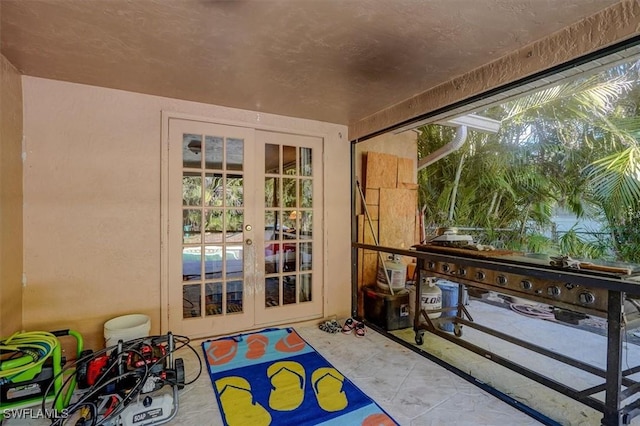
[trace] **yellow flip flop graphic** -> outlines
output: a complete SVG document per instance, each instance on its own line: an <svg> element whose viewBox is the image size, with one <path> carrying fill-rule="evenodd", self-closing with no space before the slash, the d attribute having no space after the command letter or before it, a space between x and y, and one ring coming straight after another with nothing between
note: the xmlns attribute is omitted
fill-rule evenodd
<svg viewBox="0 0 640 426"><path fill-rule="evenodd" d="M312 378L313 389L320 407L324 410L330 412L334 412L342 410L347 407L348 401L345 392L341 389L343 388L344 376L334 368L328 367L323 367L313 371Z"/></svg>
<svg viewBox="0 0 640 426"><path fill-rule="evenodd" d="M243 426L247 425L266 426L271 423L271 416L267 410L262 406L254 401L249 382L242 377L234 376L230 376L215 381L215 385L218 392L226 421L231 426Z"/></svg>
<svg viewBox="0 0 640 426"><path fill-rule="evenodd" d="M290 361L282 361L271 364L267 370L267 375L271 381L272 389L269 398L269 405L273 410L284 411L290 411L294 410L300 406L304 399L305 375L305 371L302 365L296 362Z"/></svg>

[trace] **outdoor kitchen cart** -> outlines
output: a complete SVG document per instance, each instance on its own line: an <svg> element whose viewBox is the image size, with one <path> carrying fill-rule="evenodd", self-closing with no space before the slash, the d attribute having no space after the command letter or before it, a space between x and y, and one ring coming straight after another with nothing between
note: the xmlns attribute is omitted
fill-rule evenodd
<svg viewBox="0 0 640 426"><path fill-rule="evenodd" d="M383 253L414 257L417 263L416 298L409 303L415 303L414 327L416 344L421 345L425 331L433 333L603 413L602 424L609 426L627 424L640 413L640 384L633 376L640 372L640 365L634 365L623 370L623 344L626 330L638 319L638 302L634 299L640 299L640 267L626 264L592 265L592 269L577 269L550 265L548 258L499 252L495 253L429 245L417 245L413 251L356 243L352 243L355 249L375 250ZM420 298L421 293L420 283L427 277L444 278L458 283L461 290L464 285L530 300L574 312L607 318L607 336L606 367L598 367L482 325L473 319L463 303L463 291L458 291L458 303L452 307L443 307L440 311L454 310L455 315L432 320L422 308ZM576 389L527 367L526 362L518 363L465 340L462 336L464 325L589 373L598 378L599 384L583 389ZM439 329L437 323L450 320L454 325L454 334Z"/></svg>

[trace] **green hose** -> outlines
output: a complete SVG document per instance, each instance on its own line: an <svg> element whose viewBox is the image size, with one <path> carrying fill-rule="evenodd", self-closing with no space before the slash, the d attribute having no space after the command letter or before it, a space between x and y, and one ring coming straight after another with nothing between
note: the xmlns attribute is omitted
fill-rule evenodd
<svg viewBox="0 0 640 426"><path fill-rule="evenodd" d="M48 357L52 355L59 345L59 341L52 333L39 331L32 332L18 332L6 339L0 341L0 353L13 352L24 355L22 357L0 361L0 385L12 381L19 382L33 379L40 371L42 365Z"/></svg>

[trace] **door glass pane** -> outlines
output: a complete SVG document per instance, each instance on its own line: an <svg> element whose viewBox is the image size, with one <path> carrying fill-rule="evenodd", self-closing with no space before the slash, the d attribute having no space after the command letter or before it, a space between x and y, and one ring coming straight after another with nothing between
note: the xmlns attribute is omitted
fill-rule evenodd
<svg viewBox="0 0 640 426"><path fill-rule="evenodd" d="M224 210L220 209L213 209L209 210L205 210L204 214L205 216L205 243L218 243L222 242L223 228L223 222Z"/></svg>
<svg viewBox="0 0 640 426"><path fill-rule="evenodd" d="M267 277L265 280L265 305L268 309L268 307L274 307L280 305L280 290L279 277L275 277Z"/></svg>
<svg viewBox="0 0 640 426"><path fill-rule="evenodd" d="M283 174L288 175L297 175L296 158L296 148L289 146L283 146Z"/></svg>
<svg viewBox="0 0 640 426"><path fill-rule="evenodd" d="M183 242L188 244L201 242L201 219L202 212L198 209L183 209Z"/></svg>
<svg viewBox="0 0 640 426"><path fill-rule="evenodd" d="M202 158L201 154L202 148L202 136L194 134L183 134L183 168L200 168L201 166Z"/></svg>
<svg viewBox="0 0 640 426"><path fill-rule="evenodd" d="M244 205L243 194L243 175L227 175L226 190L226 207L240 207Z"/></svg>
<svg viewBox="0 0 640 426"><path fill-rule="evenodd" d="M244 269L243 264L243 246L241 245L235 246L227 245L225 253L225 263L226 279L233 279L242 278Z"/></svg>
<svg viewBox="0 0 640 426"><path fill-rule="evenodd" d="M296 303L296 275L287 275L283 277L283 305L292 304Z"/></svg>
<svg viewBox="0 0 640 426"><path fill-rule="evenodd" d="M297 270L296 253L296 243L284 243L283 246L282 259L283 257L283 268L284 272L294 272Z"/></svg>
<svg viewBox="0 0 640 426"><path fill-rule="evenodd" d="M223 148L223 138L218 136L205 136L205 168L210 169L222 170Z"/></svg>
<svg viewBox="0 0 640 426"><path fill-rule="evenodd" d="M214 315L218 315L222 314L223 310L222 305L222 283L207 283L205 286L205 301L206 299L205 314L208 316Z"/></svg>
<svg viewBox="0 0 640 426"><path fill-rule="evenodd" d="M271 274L280 272L279 264L279 260L280 244L276 243L265 244L265 274Z"/></svg>
<svg viewBox="0 0 640 426"><path fill-rule="evenodd" d="M219 173L211 174L209 173L205 175L205 206L214 206L219 207L223 206L224 188L224 183L223 174Z"/></svg>
<svg viewBox="0 0 640 426"><path fill-rule="evenodd" d="M312 186L312 179L300 179L300 207L313 207L312 202L313 197Z"/></svg>
<svg viewBox="0 0 640 426"><path fill-rule="evenodd" d="M274 240L279 240L279 230L281 226L280 213L279 211L265 211L265 241Z"/></svg>
<svg viewBox="0 0 640 426"><path fill-rule="evenodd" d="M228 281L227 284L227 313L241 313L243 310L243 281Z"/></svg>
<svg viewBox="0 0 640 426"><path fill-rule="evenodd" d="M299 253L299 260L300 270L303 271L310 270L312 265L312 243L306 242L298 244L300 248Z"/></svg>
<svg viewBox="0 0 640 426"><path fill-rule="evenodd" d="M312 148L300 148L300 176L312 176Z"/></svg>
<svg viewBox="0 0 640 426"><path fill-rule="evenodd" d="M209 245L205 247L205 275L206 279L218 279L222 277L223 267L223 261L222 256L223 250L223 246L219 245Z"/></svg>
<svg viewBox="0 0 640 426"><path fill-rule="evenodd" d="M197 206L201 205L202 199L202 180L200 172L183 172L183 187L182 191L183 197L183 206Z"/></svg>
<svg viewBox="0 0 640 426"><path fill-rule="evenodd" d="M297 180L290 178L283 178L283 203L284 207L296 207L297 205L296 186Z"/></svg>
<svg viewBox="0 0 640 426"><path fill-rule="evenodd" d="M243 242L243 210L226 210L226 221L225 226L226 230L225 235L225 242Z"/></svg>
<svg viewBox="0 0 640 426"><path fill-rule="evenodd" d="M313 235L312 236L313 228L313 223L312 219L313 213L312 211L301 211L299 239L311 239Z"/></svg>
<svg viewBox="0 0 640 426"><path fill-rule="evenodd" d="M182 259L183 281L200 280L201 278L201 247L183 247Z"/></svg>
<svg viewBox="0 0 640 426"><path fill-rule="evenodd" d="M265 149L265 173L270 174L280 174L280 156L279 145L270 144L266 144Z"/></svg>
<svg viewBox="0 0 640 426"><path fill-rule="evenodd" d="M265 207L279 207L279 183L280 179L276 177L265 177L265 186L264 190L265 198Z"/></svg>
<svg viewBox="0 0 640 426"><path fill-rule="evenodd" d="M226 160L226 169L233 171L243 171L244 139L227 138L226 153L227 153Z"/></svg>
<svg viewBox="0 0 640 426"><path fill-rule="evenodd" d="M201 284L194 284L190 285L183 285L183 318L192 318L201 316Z"/></svg>
<svg viewBox="0 0 640 426"><path fill-rule="evenodd" d="M285 211L283 217L283 228L282 226L283 234L282 232L283 239L297 239L297 224L298 212L294 210L291 211Z"/></svg>
<svg viewBox="0 0 640 426"><path fill-rule="evenodd" d="M303 302L312 301L312 274L300 274L300 285L299 302Z"/></svg>

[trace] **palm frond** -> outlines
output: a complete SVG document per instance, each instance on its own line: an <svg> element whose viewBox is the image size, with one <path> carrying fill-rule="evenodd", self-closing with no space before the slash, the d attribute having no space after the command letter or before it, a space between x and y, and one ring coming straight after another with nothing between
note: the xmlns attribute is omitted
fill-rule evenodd
<svg viewBox="0 0 640 426"><path fill-rule="evenodd" d="M592 191L595 198L615 210L623 208L627 206L634 205L640 200L640 149L636 146L632 146L624 150L602 158L593 162L587 169L587 178L590 182Z"/></svg>

